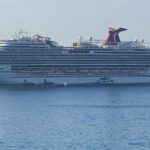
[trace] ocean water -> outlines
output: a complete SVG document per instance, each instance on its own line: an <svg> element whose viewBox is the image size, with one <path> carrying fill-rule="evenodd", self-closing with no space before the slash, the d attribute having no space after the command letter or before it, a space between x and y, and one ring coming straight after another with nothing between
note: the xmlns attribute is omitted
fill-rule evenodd
<svg viewBox="0 0 150 150"><path fill-rule="evenodd" d="M60 87L38 86L4 86L0 87L0 150L150 150L150 85L118 85L116 86L88 86Z"/></svg>

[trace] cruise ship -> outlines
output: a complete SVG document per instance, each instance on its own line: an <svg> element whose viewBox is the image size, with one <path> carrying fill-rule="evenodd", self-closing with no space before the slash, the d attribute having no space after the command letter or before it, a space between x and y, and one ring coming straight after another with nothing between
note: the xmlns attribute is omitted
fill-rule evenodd
<svg viewBox="0 0 150 150"><path fill-rule="evenodd" d="M133 84L150 83L150 47L142 40L138 40L128 41L122 42L119 37L119 33L128 29L122 28L115 29L113 28L109 28L109 37L105 40L94 40L91 36L88 40L84 40L81 36L80 39L73 43L73 46L69 47L60 46L54 41L47 37L43 37L39 35L28 36L26 33L21 31L14 39L10 40L0 40L0 85L21 84L27 85L34 84L63 85L69 85L100 84Z"/></svg>

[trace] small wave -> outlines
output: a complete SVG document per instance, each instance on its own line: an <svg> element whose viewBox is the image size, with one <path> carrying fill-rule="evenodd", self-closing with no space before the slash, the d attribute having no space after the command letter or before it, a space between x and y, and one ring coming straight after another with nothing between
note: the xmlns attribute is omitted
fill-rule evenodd
<svg viewBox="0 0 150 150"><path fill-rule="evenodd" d="M134 143L130 142L129 145L132 146L144 146L145 144L141 142L132 142Z"/></svg>
<svg viewBox="0 0 150 150"><path fill-rule="evenodd" d="M61 105L57 104L59 105L48 105L48 107L66 107L69 108L67 107L76 108L150 108L150 105L63 105L59 104Z"/></svg>

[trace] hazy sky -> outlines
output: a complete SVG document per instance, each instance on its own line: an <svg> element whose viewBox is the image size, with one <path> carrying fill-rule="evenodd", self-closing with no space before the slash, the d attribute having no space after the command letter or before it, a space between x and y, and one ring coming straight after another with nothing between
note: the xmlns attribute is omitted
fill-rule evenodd
<svg viewBox="0 0 150 150"><path fill-rule="evenodd" d="M128 31L121 34L122 40L131 40L137 38L144 38L150 41L150 0L0 0L0 19L1 17L0 26L0 38L10 38L14 32L18 32L22 28L27 31L31 33L38 33L43 35L52 37L55 40L62 44L66 44L71 43L75 40L81 35L82 35L86 38L92 35L94 37L98 39L105 39L107 36L107 27L124 27L129 29Z"/></svg>

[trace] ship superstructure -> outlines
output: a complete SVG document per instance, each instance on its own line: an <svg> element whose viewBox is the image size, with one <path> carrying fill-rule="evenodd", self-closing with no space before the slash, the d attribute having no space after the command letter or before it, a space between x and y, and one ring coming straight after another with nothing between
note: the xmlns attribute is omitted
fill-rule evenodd
<svg viewBox="0 0 150 150"><path fill-rule="evenodd" d="M45 84L64 85L87 84L115 84L138 83L150 83L150 48L144 44L144 40L138 41L138 40L126 42L121 42L118 33L127 30L123 28L115 29L109 28L109 37L104 41L93 40L92 36L86 41L80 38L77 42L73 43L73 47L66 47L60 46L49 38L47 37L43 37L38 35L30 36L20 34L16 39L10 40L6 40L0 41L0 84Z"/></svg>

